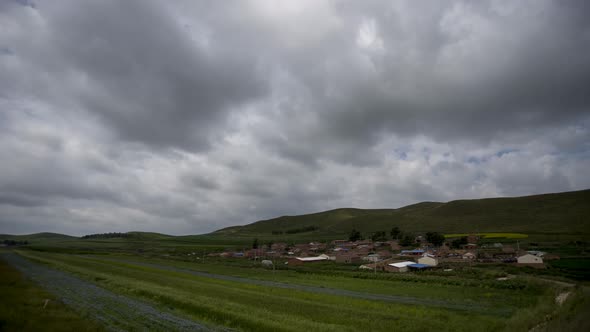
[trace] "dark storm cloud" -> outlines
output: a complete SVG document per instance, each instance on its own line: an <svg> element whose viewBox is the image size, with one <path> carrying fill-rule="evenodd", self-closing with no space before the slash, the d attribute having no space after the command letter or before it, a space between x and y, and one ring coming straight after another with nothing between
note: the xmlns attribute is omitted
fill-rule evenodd
<svg viewBox="0 0 590 332"><path fill-rule="evenodd" d="M156 1L93 1L82 4L75 2L42 3L36 11L44 22L46 38L38 48L18 40L23 46L16 45L18 57L33 67L50 75L49 86L59 94L63 91L75 106L98 116L123 139L158 146L179 147L191 150L201 150L209 146L209 139L217 133L214 127L223 124L229 108L263 95L267 86L260 76L258 60L232 49L228 51L223 40L212 39L201 42L192 39L190 32L175 19L167 8L162 8Z"/></svg>
<svg viewBox="0 0 590 332"><path fill-rule="evenodd" d="M329 41L326 49L310 51L313 62L304 62L293 74L304 87L309 87L313 100L306 103L316 108L318 126L287 130L288 140L267 140L277 150L284 150L284 155L304 161L315 158L327 157L341 162L355 159L353 153L330 157L331 152L339 150L338 143L351 141L355 151L372 146L385 134L408 136L424 135L443 140L480 140L487 142L508 132L540 127L550 127L574 122L588 117L590 109L590 62L586 60L590 50L590 22L585 17L588 5L583 1L568 2L565 6L554 2L542 2L531 8L527 5L496 2L456 2L433 6L418 3L373 1L342 4L339 12L352 25L356 24L367 36L357 39L358 30L344 28L340 33L352 35L335 49ZM318 155L314 151L323 147L329 153ZM367 44L365 49L359 49L358 41ZM291 117L284 117L283 121L292 123ZM294 59L293 64L298 65L301 59Z"/></svg>

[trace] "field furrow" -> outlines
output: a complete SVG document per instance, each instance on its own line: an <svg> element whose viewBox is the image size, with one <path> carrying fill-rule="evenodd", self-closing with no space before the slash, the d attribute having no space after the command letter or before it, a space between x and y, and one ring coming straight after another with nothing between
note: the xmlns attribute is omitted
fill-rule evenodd
<svg viewBox="0 0 590 332"><path fill-rule="evenodd" d="M66 273L52 269L42 265L31 262L15 254L7 254L3 256L5 260L41 286L57 296L65 303L77 310L84 312L104 324L107 329L115 331L143 330L160 331L211 331L219 329L199 323L164 312L146 303L117 294Z"/></svg>

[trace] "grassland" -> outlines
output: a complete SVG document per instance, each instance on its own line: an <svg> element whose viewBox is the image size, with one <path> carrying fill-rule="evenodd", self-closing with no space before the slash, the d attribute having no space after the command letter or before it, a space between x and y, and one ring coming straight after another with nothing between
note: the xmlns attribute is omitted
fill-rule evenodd
<svg viewBox="0 0 590 332"><path fill-rule="evenodd" d="M528 235L532 240L558 237L561 241L586 240L590 239L590 190L520 197L459 200L446 203L424 202L396 209L339 209L306 215L281 217L257 222L243 226L229 227L207 235L194 237L210 241L229 239L233 241L250 240L255 237L264 241L297 241L305 239L324 240L347 238L350 231L355 228L367 236L376 231L389 231L394 225L407 232L421 232L434 231L450 234L477 233L519 233ZM285 234L289 230L295 228L303 229L315 227L313 231L293 234Z"/></svg>
<svg viewBox="0 0 590 332"><path fill-rule="evenodd" d="M99 324L92 321L60 302L56 297L25 278L22 274L3 260L0 253L0 293L2 297L0 301L0 331L103 331Z"/></svg>
<svg viewBox="0 0 590 332"><path fill-rule="evenodd" d="M440 330L445 331L524 331L538 323L539 318L553 310L553 298L558 290L553 285L540 283L525 277L518 277L509 281L496 281L497 274L474 270L470 273L444 273L400 275L362 272L354 270L334 270L328 266L318 267L317 271L285 269L267 270L249 261L230 263L212 260L205 263L184 262L131 255L78 255L25 251L20 251L22 255L30 259L67 272L111 291L137 300L146 301L161 309L192 320L249 331L355 331L359 330L388 331L393 328L406 331ZM397 298L416 302L396 301Z"/></svg>

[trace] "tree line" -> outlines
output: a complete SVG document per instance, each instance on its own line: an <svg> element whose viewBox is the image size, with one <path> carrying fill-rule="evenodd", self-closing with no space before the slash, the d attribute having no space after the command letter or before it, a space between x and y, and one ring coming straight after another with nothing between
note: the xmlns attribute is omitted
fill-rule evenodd
<svg viewBox="0 0 590 332"><path fill-rule="evenodd" d="M390 239L394 240L398 240L401 246L410 246L416 244L416 237L414 234L407 232L403 232L399 227L395 226L390 230L389 234L390 238L388 238L386 231L377 231L373 233L370 237L371 240L375 242L382 242L386 241ZM445 239L444 235L437 232L426 232L425 237L427 242L432 244L435 246L440 246L444 243ZM353 242L365 239L360 232L354 228L353 228L349 235L349 241Z"/></svg>
<svg viewBox="0 0 590 332"><path fill-rule="evenodd" d="M132 234L126 233L115 232L112 232L108 233L101 233L85 235L80 238L85 239L96 239L115 238L127 238L132 236Z"/></svg>
<svg viewBox="0 0 590 332"><path fill-rule="evenodd" d="M25 245L27 245L30 243L26 240L19 241L13 240L3 240L3 244L5 244L7 246Z"/></svg>
<svg viewBox="0 0 590 332"><path fill-rule="evenodd" d="M285 231L279 230L273 230L272 233L274 235L280 235L284 233L289 234L294 234L308 232L314 231L320 228L316 226L311 225L313 226L309 226L296 228L289 229Z"/></svg>

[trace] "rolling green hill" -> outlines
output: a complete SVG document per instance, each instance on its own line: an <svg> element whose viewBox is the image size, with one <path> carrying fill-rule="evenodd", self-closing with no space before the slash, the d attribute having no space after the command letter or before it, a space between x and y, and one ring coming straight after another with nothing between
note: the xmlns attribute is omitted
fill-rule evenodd
<svg viewBox="0 0 590 332"><path fill-rule="evenodd" d="M422 233L432 231L447 233L483 233L490 232L513 233L524 233L530 236L531 240L546 240L564 242L575 240L590 240L590 190L579 191L519 197L464 200L458 200L445 203L435 202L423 202L396 209L363 209L345 208L298 216L284 216L272 219L259 221L248 225L228 227L208 234L200 235L173 236L159 233L137 232L128 232L132 236L117 238L87 239L52 233L41 233L26 235L10 235L0 234L0 240L28 241L32 247L45 248L59 247L83 250L95 248L130 250L144 250L150 248L154 250L196 250L249 245L255 237L264 242L290 241L294 242L318 240L346 239L353 228L358 229L366 238L376 231L388 231L395 225L405 232Z"/></svg>
<svg viewBox="0 0 590 332"><path fill-rule="evenodd" d="M77 239L76 237L62 234L46 232L38 233L24 235L18 235L0 234L0 240L28 241L64 241Z"/></svg>
<svg viewBox="0 0 590 332"><path fill-rule="evenodd" d="M228 227L207 235L211 238L247 238L296 240L301 239L315 239L319 240L341 238L346 238L351 230L355 228L367 236L376 231L384 230L388 232L395 225L405 231L414 232L436 231L450 233L491 232L513 232L542 235L550 237L569 236L590 238L590 190L519 197L460 200L445 203L431 202L423 202L396 209L358 209L346 208L298 216L284 216L268 220L259 221L248 225Z"/></svg>

